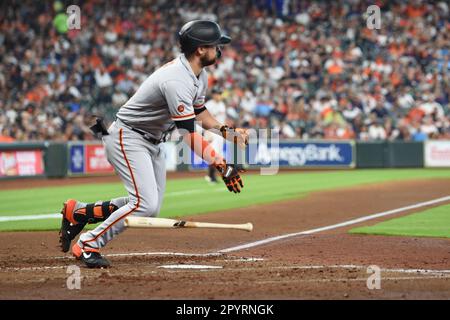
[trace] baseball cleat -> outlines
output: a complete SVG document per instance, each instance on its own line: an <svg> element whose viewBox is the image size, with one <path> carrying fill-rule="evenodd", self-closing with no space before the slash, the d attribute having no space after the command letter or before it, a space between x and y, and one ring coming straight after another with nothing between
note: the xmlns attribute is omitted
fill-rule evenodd
<svg viewBox="0 0 450 320"><path fill-rule="evenodd" d="M62 217L61 228L59 233L60 239L59 239L61 250L64 252L68 252L70 248L71 241L82 231L85 225L84 223L77 223L74 219L73 214L77 204L77 200L69 199L64 203L61 211Z"/></svg>
<svg viewBox="0 0 450 320"><path fill-rule="evenodd" d="M89 248L82 249L78 244L79 243L75 243L72 248L72 253L76 258L77 259L82 261L89 268L106 268L110 267L110 264L108 260L103 257L97 249Z"/></svg>
<svg viewBox="0 0 450 320"><path fill-rule="evenodd" d="M81 261L83 261L88 268L106 268L110 267L110 262L103 257L102 257L100 253L98 252L83 252L81 257Z"/></svg>

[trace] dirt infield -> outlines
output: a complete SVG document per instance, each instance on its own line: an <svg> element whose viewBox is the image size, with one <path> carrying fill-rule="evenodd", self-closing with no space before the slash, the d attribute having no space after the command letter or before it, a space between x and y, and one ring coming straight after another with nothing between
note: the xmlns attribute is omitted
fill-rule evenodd
<svg viewBox="0 0 450 320"><path fill-rule="evenodd" d="M449 195L450 179L436 179L368 185L334 191L314 193L300 199L221 212L213 215L190 216L190 220L238 223L252 221L254 225L254 232L197 230L129 230L103 250L114 266L107 270L81 269L81 290L67 289L67 266L80 264L57 250L57 232L0 233L0 299L89 299L93 298L110 299L347 299L374 298L403 299L450 299L450 239L350 235L345 232L351 227L336 228L328 231L293 237L242 250L220 253L220 250L276 236L323 227L375 213L398 208ZM366 285L368 276L367 269L371 264L381 267L381 289L369 290ZM180 265L186 267L190 265L214 265L215 269L166 269L162 266ZM410 210L394 216L415 212ZM364 224L376 223L377 219Z"/></svg>
<svg viewBox="0 0 450 320"><path fill-rule="evenodd" d="M9 179L0 181L0 190L11 190L28 188L51 187L86 184L98 184L105 183L120 182L119 176L112 174L106 175L70 177L50 179L42 178L44 177L31 178ZM198 172L192 172L187 171L183 172L167 172L167 179L179 179L192 177L192 178L200 176Z"/></svg>

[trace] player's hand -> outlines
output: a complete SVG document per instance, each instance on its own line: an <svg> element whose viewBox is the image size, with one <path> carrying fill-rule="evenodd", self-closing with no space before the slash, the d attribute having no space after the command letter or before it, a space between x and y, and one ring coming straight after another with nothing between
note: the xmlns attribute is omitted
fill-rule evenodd
<svg viewBox="0 0 450 320"><path fill-rule="evenodd" d="M237 143L241 148L245 148L246 145L248 145L249 137L248 129L240 128L235 128L235 132L238 134Z"/></svg>
<svg viewBox="0 0 450 320"><path fill-rule="evenodd" d="M216 167L222 176L224 182L230 192L239 193L244 186L241 178L239 174L240 172L244 172L243 168L239 170L235 166L230 164L226 164L224 160L222 164L216 164Z"/></svg>
<svg viewBox="0 0 450 320"><path fill-rule="evenodd" d="M233 128L225 125L220 128L220 131L224 139L231 141L232 141L236 144L243 149L244 149L246 145L247 145L249 140L249 136L248 129L240 128Z"/></svg>

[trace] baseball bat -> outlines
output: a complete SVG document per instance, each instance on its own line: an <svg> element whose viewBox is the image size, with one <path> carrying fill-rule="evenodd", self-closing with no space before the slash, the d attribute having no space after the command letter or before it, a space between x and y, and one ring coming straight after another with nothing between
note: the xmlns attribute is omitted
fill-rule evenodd
<svg viewBox="0 0 450 320"><path fill-rule="evenodd" d="M215 223L199 222L187 221L164 218L138 217L127 217L124 221L126 227L139 228L209 228L232 229L248 231L252 231L253 227L252 223L240 224L229 224Z"/></svg>

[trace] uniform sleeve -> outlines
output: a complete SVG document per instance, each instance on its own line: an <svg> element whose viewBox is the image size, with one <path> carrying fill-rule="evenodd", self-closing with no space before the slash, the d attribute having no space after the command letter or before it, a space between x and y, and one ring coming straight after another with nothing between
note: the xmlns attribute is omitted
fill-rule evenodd
<svg viewBox="0 0 450 320"><path fill-rule="evenodd" d="M202 99L197 99L194 104L194 111L196 115L199 114L205 110L206 110L205 101L205 96L203 96Z"/></svg>
<svg viewBox="0 0 450 320"><path fill-rule="evenodd" d="M171 118L175 121L179 121L191 119L195 118L193 103L194 97L193 90L190 89L184 82L175 80L170 80L165 82L161 85L161 89L162 93L165 98L168 105L169 111Z"/></svg>
<svg viewBox="0 0 450 320"><path fill-rule="evenodd" d="M202 92L200 93L194 102L193 108L194 107L195 114L198 114L205 110L206 110L205 103L207 89L208 79L206 72L204 72L203 74L202 72L202 76L201 80L204 84Z"/></svg>

